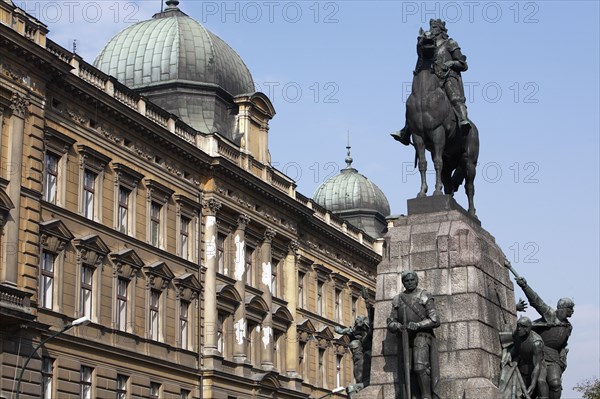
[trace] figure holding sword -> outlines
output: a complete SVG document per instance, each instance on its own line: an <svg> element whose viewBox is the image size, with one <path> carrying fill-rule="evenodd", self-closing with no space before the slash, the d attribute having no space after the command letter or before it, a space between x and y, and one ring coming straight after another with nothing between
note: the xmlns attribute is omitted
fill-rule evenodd
<svg viewBox="0 0 600 399"><path fill-rule="evenodd" d="M433 330L441 325L435 309L433 296L425 290L418 288L418 275L413 271L408 271L401 274L402 281L405 291L395 296L392 301L392 312L387 321L387 328L391 333L401 334L401 344L398 349L398 354L401 355L402 363L399 369L402 393L403 397L409 399L439 399L438 385L439 381L439 365L436 339Z"/></svg>

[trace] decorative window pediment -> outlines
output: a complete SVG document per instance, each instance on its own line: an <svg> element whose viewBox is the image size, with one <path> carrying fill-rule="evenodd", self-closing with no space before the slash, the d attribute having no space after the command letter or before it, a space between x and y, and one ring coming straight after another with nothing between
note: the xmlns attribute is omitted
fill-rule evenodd
<svg viewBox="0 0 600 399"><path fill-rule="evenodd" d="M97 173L102 172L106 166L111 160L111 158L83 144L79 144L77 147L78 152L81 154L81 165L91 169Z"/></svg>
<svg viewBox="0 0 600 399"><path fill-rule="evenodd" d="M349 278L345 277L338 273L332 273L331 276L335 284L335 287L339 289L344 289L349 281Z"/></svg>
<svg viewBox="0 0 600 399"><path fill-rule="evenodd" d="M322 282L324 282L328 280L332 272L332 270L326 267L321 264L317 264L313 265L314 269L317 273L317 279Z"/></svg>
<svg viewBox="0 0 600 399"><path fill-rule="evenodd" d="M177 210L178 214L186 216L192 218L198 214L202 207L201 201L195 201L183 195L178 194L174 196L177 204Z"/></svg>
<svg viewBox="0 0 600 399"><path fill-rule="evenodd" d="M67 153L76 141L72 138L61 133L53 129L47 128L44 134L44 141L46 148L56 152L61 155Z"/></svg>
<svg viewBox="0 0 600 399"><path fill-rule="evenodd" d="M266 373L254 373L251 375L251 379L259 383L262 388L270 389L276 391L281 388L281 384L278 379L276 373L272 372L268 372Z"/></svg>
<svg viewBox="0 0 600 399"><path fill-rule="evenodd" d="M245 302L247 315L249 319L252 319L260 323L262 320L270 310L265 300L261 296L252 294L253 293L247 293L245 297Z"/></svg>
<svg viewBox="0 0 600 399"><path fill-rule="evenodd" d="M68 242L72 240L74 236L68 229L64 223L60 220L54 219L49 221L40 222L40 242L44 249L50 252L57 253L63 250Z"/></svg>
<svg viewBox="0 0 600 399"><path fill-rule="evenodd" d="M309 340L313 335L316 330L314 324L308 319L303 319L297 324L298 340L305 343L309 341Z"/></svg>
<svg viewBox="0 0 600 399"><path fill-rule="evenodd" d="M126 248L122 250L117 252L113 252L108 255L115 267L115 273L120 276L128 279L132 279L144 265L143 261L141 259L135 252L133 249Z"/></svg>
<svg viewBox="0 0 600 399"><path fill-rule="evenodd" d="M146 186L148 190L148 199L156 201L162 204L168 203L169 198L173 195L174 191L155 180L151 179L146 179Z"/></svg>
<svg viewBox="0 0 600 399"><path fill-rule="evenodd" d="M0 189L0 229L2 229L6 222L6 220L9 214L10 210L14 208L14 206L8 195L6 193L1 187Z"/></svg>
<svg viewBox="0 0 600 399"><path fill-rule="evenodd" d="M85 264L90 266L97 267L101 265L104 259L110 250L98 235L86 235L86 236L79 238L73 240L73 244L77 249L77 262L80 264Z"/></svg>
<svg viewBox="0 0 600 399"><path fill-rule="evenodd" d="M284 306L273 304L271 310L273 317L273 328L283 331L287 331L287 328L291 325L293 321L293 317L289 310Z"/></svg>
<svg viewBox="0 0 600 399"><path fill-rule="evenodd" d="M140 173L125 165L121 163L113 163L113 168L117 176L116 183L124 186L131 190L137 187L138 183L142 180L144 176Z"/></svg>
<svg viewBox="0 0 600 399"><path fill-rule="evenodd" d="M148 278L148 285L152 288L162 291L166 288L171 280L173 280L174 276L172 272L168 267L165 262L156 262L152 264L144 267L144 271Z"/></svg>
<svg viewBox="0 0 600 399"><path fill-rule="evenodd" d="M239 293L232 284L225 285L217 285L216 289L217 293L217 305L219 309L224 311L228 313L233 313L240 303L241 303L242 299Z"/></svg>
<svg viewBox="0 0 600 399"><path fill-rule="evenodd" d="M316 339L317 339L317 345L321 348L325 348L331 345L331 342L334 338L334 333L330 327L328 326L323 326L314 334Z"/></svg>
<svg viewBox="0 0 600 399"><path fill-rule="evenodd" d="M177 277L172 281L177 288L179 297L184 300L189 301L197 299L201 290L201 285L196 276L191 273L187 273Z"/></svg>

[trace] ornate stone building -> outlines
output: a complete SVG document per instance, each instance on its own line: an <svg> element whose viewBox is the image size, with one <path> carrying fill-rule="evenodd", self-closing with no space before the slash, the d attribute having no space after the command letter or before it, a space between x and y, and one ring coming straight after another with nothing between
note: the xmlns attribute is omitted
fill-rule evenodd
<svg viewBox="0 0 600 399"><path fill-rule="evenodd" d="M89 317L90 325L74 327L47 342L34 356L24 372L20 392L22 398L299 398L318 397L352 382L352 367L347 338L333 333L336 325L350 325L358 314L367 313L362 288L367 288L369 302L374 300L375 275L384 244L297 192L294 182L270 165L268 149L269 121L276 114L268 97L254 90L251 74L231 47L179 10L176 1L168 0L166 11L124 30L107 45L93 66L47 38L48 28L6 0L0 0L0 307L0 398L14 398L21 368L37 344L78 317ZM140 37L146 52L133 47L132 37Z"/></svg>

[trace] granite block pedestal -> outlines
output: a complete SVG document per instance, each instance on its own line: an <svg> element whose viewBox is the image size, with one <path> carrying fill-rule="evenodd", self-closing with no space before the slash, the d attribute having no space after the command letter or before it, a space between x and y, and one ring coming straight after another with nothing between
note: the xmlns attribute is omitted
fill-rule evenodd
<svg viewBox="0 0 600 399"><path fill-rule="evenodd" d="M392 297L403 290L400 275L405 270L415 270L419 277L419 286L433 293L441 325L436 331L440 359L441 399L496 399L498 395L497 385L500 372L501 349L498 332L514 327L516 321L513 285L504 264L505 256L491 235L481 227L480 221L472 217L449 196L438 196L408 200L408 215L389 219L384 257L378 268L371 373L371 385L352 397L360 399L404 399L396 383L398 378L398 353L399 337L387 331L386 320L390 315Z"/></svg>

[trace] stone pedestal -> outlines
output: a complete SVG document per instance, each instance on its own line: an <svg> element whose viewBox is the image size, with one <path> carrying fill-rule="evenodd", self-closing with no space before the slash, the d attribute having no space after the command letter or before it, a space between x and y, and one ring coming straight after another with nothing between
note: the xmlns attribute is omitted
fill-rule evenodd
<svg viewBox="0 0 600 399"><path fill-rule="evenodd" d="M403 290L400 275L402 271L415 270L419 277L419 286L434 294L441 325L436 331L440 359L441 399L494 399L498 397L497 385L500 371L500 358L501 350L498 332L516 323L514 290L508 272L504 265L504 255L492 236L482 228L478 220L470 216L449 195L409 200L408 215L389 220L384 258L378 268L371 374L371 385L353 397L360 398L404 399L396 383L398 376L398 353L399 337L386 331L386 322L391 310L391 298Z"/></svg>

